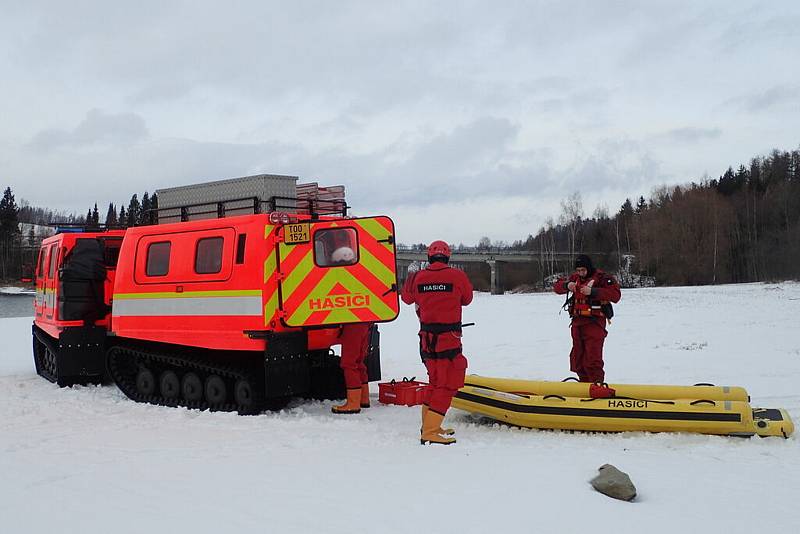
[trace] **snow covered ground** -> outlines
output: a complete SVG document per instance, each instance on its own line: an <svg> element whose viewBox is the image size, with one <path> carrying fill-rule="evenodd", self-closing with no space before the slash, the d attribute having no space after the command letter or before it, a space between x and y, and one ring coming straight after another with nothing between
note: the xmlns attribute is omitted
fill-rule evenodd
<svg viewBox="0 0 800 534"><path fill-rule="evenodd" d="M15 295L35 295L35 290L31 288L27 287L11 286L2 286L0 289L0 294Z"/></svg>
<svg viewBox="0 0 800 534"><path fill-rule="evenodd" d="M515 429L491 424L453 410L447 418L457 430L458 444L448 447L419 446L419 409L379 405L373 383L373 407L357 416L332 416L329 402L295 403L282 412L250 417L134 404L113 386L60 389L35 375L30 354L30 318L0 319L0 532L247 532L400 533L479 532L636 533L798 531L800 523L800 441L796 438L744 439L682 434L588 434ZM784 283L690 288L625 289L605 347L608 382L687 384L702 382L747 387L754 406L786 408L800 424L800 283ZM464 331L471 372L492 376L558 380L568 375L568 318L558 312L563 298L552 294L490 296L479 293L464 318L479 324ZM381 327L384 378L425 376L417 354L415 314L405 306L398 321ZM633 503L615 501L593 491L588 482L605 462L629 473L640 493Z"/></svg>

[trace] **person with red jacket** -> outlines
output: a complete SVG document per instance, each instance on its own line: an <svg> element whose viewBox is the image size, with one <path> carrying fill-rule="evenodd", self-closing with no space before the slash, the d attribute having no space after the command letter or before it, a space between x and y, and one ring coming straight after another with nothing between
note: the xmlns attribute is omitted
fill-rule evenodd
<svg viewBox="0 0 800 534"><path fill-rule="evenodd" d="M451 254L449 246L444 241L433 241L428 248L429 267L411 274L406 280L400 297L407 304L415 304L420 323L420 354L427 370L430 384L422 410L421 443L450 444L457 441L450 436L455 432L451 429L442 429L441 424L457 390L463 387L467 365L467 360L462 351L461 337L462 325L462 307L470 304L473 298L473 288L465 273L447 265Z"/></svg>
<svg viewBox="0 0 800 534"><path fill-rule="evenodd" d="M603 355L604 340L607 335L606 324L612 314L610 304L619 302L621 294L617 281L610 275L594 267L589 256L581 254L575 258L575 272L568 278L561 278L554 284L554 291L558 294L574 293L570 301L569 312L571 319L571 332L573 344L570 356L570 369L577 374L581 382L603 383L605 377Z"/></svg>
<svg viewBox="0 0 800 534"><path fill-rule="evenodd" d="M365 360L369 349L371 323L353 323L342 325L340 330L341 352L340 366L343 372L346 389L346 401L344 405L335 406L331 409L334 414L355 414L360 413L361 409L370 407L368 376Z"/></svg>

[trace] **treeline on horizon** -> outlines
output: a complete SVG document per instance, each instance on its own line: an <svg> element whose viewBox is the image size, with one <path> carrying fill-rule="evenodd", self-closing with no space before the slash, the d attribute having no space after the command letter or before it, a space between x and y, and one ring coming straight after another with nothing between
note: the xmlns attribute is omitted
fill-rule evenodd
<svg viewBox="0 0 800 534"><path fill-rule="evenodd" d="M125 208L124 203L118 207L113 203L109 204L102 222L96 202L84 215L56 211L46 208L31 206L23 200L18 206L11 187L6 187L0 202L0 280L17 280L32 277L40 240L56 230L47 233L37 232L33 226L64 226L77 225L89 228L98 227L102 224L110 228L121 228L151 224L155 219L153 214L158 207L157 195L145 192L139 201L138 193L133 195ZM21 229L20 224L30 225L24 233Z"/></svg>
<svg viewBox="0 0 800 534"><path fill-rule="evenodd" d="M18 209L18 222L47 226L60 223L75 224L85 224L89 226L98 226L102 224L109 227L124 227L145 225L150 224L153 219L153 210L158 210L158 198L156 192L151 195L145 191L140 200L137 193L133 195L125 208L125 204L119 204L109 203L104 218L101 218L97 203L87 211L86 215L77 215L73 213L58 212L45 208L33 207L24 202Z"/></svg>
<svg viewBox="0 0 800 534"><path fill-rule="evenodd" d="M565 270L570 258L581 251L592 255L600 267L608 271L624 271L652 277L661 285L692 285L800 279L800 153L799 149L790 151L773 150L770 155L752 158L747 166L729 167L720 177L678 186L660 186L649 198L627 199L613 216L606 208L598 207L590 217L585 217L581 195L576 192L561 203L562 211L557 221L550 217L537 234L510 244L494 243L486 236L477 244L477 249L496 248L533 252L539 257L539 272L541 279ZM42 225L65 223L99 225L101 221L97 203L82 216L29 205L23 201L17 206L11 187L7 187L0 202L0 278L13 279L30 275L38 243L32 227L25 236L19 231L19 223ZM140 199L135 193L126 205L109 203L102 223L113 228L150 224L152 211L158 208L158 197L145 192Z"/></svg>
<svg viewBox="0 0 800 534"><path fill-rule="evenodd" d="M626 199L617 213L611 215L601 207L590 217L584 218L580 194L574 194L562 202L562 213L557 223L551 219L535 235L513 243L508 249L538 252L544 272L551 275L563 269L554 252L589 253L602 263L602 268L608 271L618 270L631 259L630 271L653 277L659 285L693 285L800 279L800 150L786 151L773 150L769 156L752 158L748 166L729 167L720 177L686 185L657 188L650 198Z"/></svg>

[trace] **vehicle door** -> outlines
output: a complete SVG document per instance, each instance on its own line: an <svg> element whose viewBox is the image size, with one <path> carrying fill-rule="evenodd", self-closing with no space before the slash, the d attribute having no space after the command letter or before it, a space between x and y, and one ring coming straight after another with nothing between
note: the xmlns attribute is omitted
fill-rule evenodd
<svg viewBox="0 0 800 534"><path fill-rule="evenodd" d="M43 314L45 299L45 286L46 272L48 264L48 252L50 247L45 245L40 248L36 266L35 279L35 294L34 303L35 317L40 318Z"/></svg>
<svg viewBox="0 0 800 534"><path fill-rule="evenodd" d="M306 327L365 322L383 322L395 319L399 311L394 226L389 217L376 217L321 221L310 221L286 224L278 229L278 246L279 314L284 324L291 327Z"/></svg>
<svg viewBox="0 0 800 534"><path fill-rule="evenodd" d="M47 266L44 284L44 303L43 312L45 319L52 321L56 321L56 307L57 297L56 293L58 270L58 264L61 251L58 242L49 246Z"/></svg>

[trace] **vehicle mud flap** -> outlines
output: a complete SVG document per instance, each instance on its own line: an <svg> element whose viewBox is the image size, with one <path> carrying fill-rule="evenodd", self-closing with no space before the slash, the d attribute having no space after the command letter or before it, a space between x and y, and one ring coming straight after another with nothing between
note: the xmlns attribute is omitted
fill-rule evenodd
<svg viewBox="0 0 800 534"><path fill-rule="evenodd" d="M311 387L309 356L307 346L307 337L305 332L298 333L276 334L267 338L267 345L265 353L265 394L267 398L302 396L308 393Z"/></svg>
<svg viewBox="0 0 800 534"><path fill-rule="evenodd" d="M83 327L70 327L62 331L59 341L58 367L59 385L63 377L75 383L101 383L108 382L105 361L105 351L107 332L105 328L94 326L87 326Z"/></svg>
<svg viewBox="0 0 800 534"><path fill-rule="evenodd" d="M368 380L371 382L381 380L380 343L380 334L377 324L373 324L370 329L368 354L365 360L365 364L367 368Z"/></svg>
<svg viewBox="0 0 800 534"><path fill-rule="evenodd" d="M102 383L107 382L105 363L106 330L102 327L89 326L85 327L70 327L62 331L59 339L50 338L46 333L34 327L34 341L35 361L37 368L37 373L63 387L75 384Z"/></svg>
<svg viewBox="0 0 800 534"><path fill-rule="evenodd" d="M340 400L346 398L346 390L343 373L340 364L340 357L335 355L332 351L318 351L310 354L311 388L310 393L310 397L317 400Z"/></svg>

